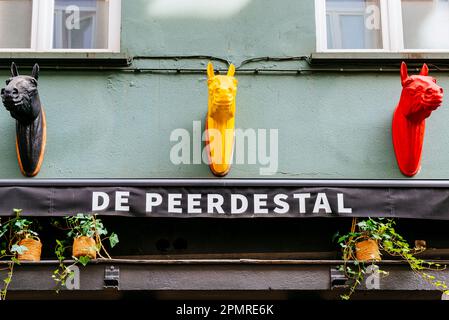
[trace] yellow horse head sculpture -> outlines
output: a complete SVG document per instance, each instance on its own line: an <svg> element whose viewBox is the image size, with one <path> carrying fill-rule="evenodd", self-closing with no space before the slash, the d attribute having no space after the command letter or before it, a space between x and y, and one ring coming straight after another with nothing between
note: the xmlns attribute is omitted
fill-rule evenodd
<svg viewBox="0 0 449 320"><path fill-rule="evenodd" d="M215 75L212 63L209 62L207 69L209 94L208 105L208 112L206 122L206 142L208 149L209 165L213 174L217 176L225 176L230 170L233 155L234 145L235 115L236 108L237 80L234 76L235 72L235 66L231 64L226 76L222 75Z"/></svg>

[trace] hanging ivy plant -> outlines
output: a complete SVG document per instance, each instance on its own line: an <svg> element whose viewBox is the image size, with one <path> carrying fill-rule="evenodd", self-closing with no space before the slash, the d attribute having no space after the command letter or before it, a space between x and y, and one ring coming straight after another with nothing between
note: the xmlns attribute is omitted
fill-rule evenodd
<svg viewBox="0 0 449 320"><path fill-rule="evenodd" d="M344 263L339 268L352 283L348 293L341 295L341 299L348 300L365 278L368 266L372 266L371 271L375 270L380 276L388 276L387 272L379 268L375 261L365 261L357 258L357 244L363 241L372 240L376 242L381 252L390 256L398 257L407 262L411 270L439 290L449 295L448 285L443 281L439 280L433 275L429 274L429 271L438 271L445 270L447 266L417 258L416 255L426 249L412 248L404 238L396 231L395 226L396 222L392 219L380 218L375 219L369 218L356 223L358 231L352 231L344 235L335 234L334 238L342 249Z"/></svg>
<svg viewBox="0 0 449 320"><path fill-rule="evenodd" d="M56 240L55 254L59 261L59 266L54 272L52 277L59 286L58 290L66 284L67 280L73 279L74 275L72 267L79 263L85 267L91 260L93 255L95 258L97 254L104 259L112 259L103 244L105 241L109 241L109 247L114 248L119 242L118 235L113 232L109 234L102 221L95 215L89 215L80 213L74 216L65 217L62 222L59 220L53 220L53 225L67 232L67 237L63 240ZM85 249L85 254L76 254L75 249L76 241L82 238L90 239L92 245ZM68 248L72 248L72 254L71 256L74 260L73 264L67 265L63 262L67 259L66 254Z"/></svg>

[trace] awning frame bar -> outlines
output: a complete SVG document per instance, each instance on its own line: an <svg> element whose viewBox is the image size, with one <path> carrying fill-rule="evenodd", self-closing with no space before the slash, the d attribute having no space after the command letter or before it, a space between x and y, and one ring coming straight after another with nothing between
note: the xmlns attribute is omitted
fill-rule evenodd
<svg viewBox="0 0 449 320"><path fill-rule="evenodd" d="M348 180L296 179L28 179L0 179L0 187L107 187L207 187L337 187L360 188L449 188L449 180L436 179L434 180L408 180L404 179L388 180L381 179L377 180L364 180L360 179Z"/></svg>

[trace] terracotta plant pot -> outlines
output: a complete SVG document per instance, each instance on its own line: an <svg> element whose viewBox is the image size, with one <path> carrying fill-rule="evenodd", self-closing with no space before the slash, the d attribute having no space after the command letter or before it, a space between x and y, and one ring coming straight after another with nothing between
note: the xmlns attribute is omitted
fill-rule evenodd
<svg viewBox="0 0 449 320"><path fill-rule="evenodd" d="M81 237L75 238L73 244L73 256L77 258L82 257L88 257L92 259L96 259L97 250L96 247L96 242L94 238L88 237L83 236Z"/></svg>
<svg viewBox="0 0 449 320"><path fill-rule="evenodd" d="M18 255L18 260L23 261L30 261L37 262L41 260L41 254L42 244L40 240L38 239L27 238L22 240L17 244L20 246L25 246L28 250L24 251L24 253Z"/></svg>
<svg viewBox="0 0 449 320"><path fill-rule="evenodd" d="M361 241L356 244L356 256L357 260L362 261L380 261L381 259L378 245L376 241L370 239L370 240Z"/></svg>

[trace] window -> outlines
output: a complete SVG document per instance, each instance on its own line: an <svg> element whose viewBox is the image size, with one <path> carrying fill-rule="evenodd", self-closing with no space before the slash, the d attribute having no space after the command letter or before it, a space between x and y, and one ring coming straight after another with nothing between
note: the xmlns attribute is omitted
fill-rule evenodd
<svg viewBox="0 0 449 320"><path fill-rule="evenodd" d="M317 52L449 52L449 0L315 0L317 36Z"/></svg>
<svg viewBox="0 0 449 320"><path fill-rule="evenodd" d="M0 52L120 52L121 0L0 0Z"/></svg>

